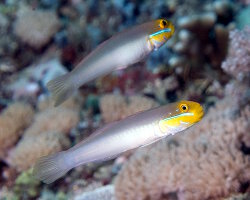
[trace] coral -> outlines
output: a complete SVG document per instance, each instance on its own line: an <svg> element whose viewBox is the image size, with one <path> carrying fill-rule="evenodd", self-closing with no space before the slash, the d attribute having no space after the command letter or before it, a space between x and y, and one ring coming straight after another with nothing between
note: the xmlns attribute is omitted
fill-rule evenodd
<svg viewBox="0 0 250 200"><path fill-rule="evenodd" d="M230 46L227 58L222 64L222 69L229 74L230 74L240 80L245 76L249 76L250 70L250 26L246 26L242 31L238 30L234 30L230 32Z"/></svg>
<svg viewBox="0 0 250 200"><path fill-rule="evenodd" d="M11 190L7 187L6 186L2 186L4 187L1 187L0 192L0 199L6 199L10 200L8 199L14 200L18 200L18 196Z"/></svg>
<svg viewBox="0 0 250 200"><path fill-rule="evenodd" d="M209 75L200 69L220 69L221 63L226 58L229 31L233 25L231 22L236 9L232 2L227 0L219 1L202 1L202 3L197 3L200 1L192 1L192 3L188 1L176 1L181 4L173 15L172 20L176 20L176 31L173 37L167 43L168 49L172 49L171 54L164 56L168 57L168 61L163 63L168 66L165 68L165 72L169 75L176 74L180 83L183 79L185 87L189 87L187 84L190 79L200 79L202 75L208 79L213 79L207 76ZM213 70L214 76L212 77L221 77L221 70ZM197 97L199 94L196 94Z"/></svg>
<svg viewBox="0 0 250 200"><path fill-rule="evenodd" d="M244 193L240 193L238 194L234 194L229 197L220 199L221 200L248 200L250 198L250 194L246 193L242 194Z"/></svg>
<svg viewBox="0 0 250 200"><path fill-rule="evenodd" d="M14 187L14 191L16 196L18 196L18 199L25 199L35 197L38 195L40 182L39 180L35 179L34 175L32 173L32 169L29 169L29 170L22 172L16 179Z"/></svg>
<svg viewBox="0 0 250 200"><path fill-rule="evenodd" d="M55 132L44 132L44 133L37 135L22 138L17 145L9 154L7 161L9 165L15 168L19 171L23 171L26 170L31 167L35 163L38 158L57 152L58 152L69 146L69 142L67 138L61 133Z"/></svg>
<svg viewBox="0 0 250 200"><path fill-rule="evenodd" d="M114 186L112 185L109 185L101 187L89 192L86 192L80 195L75 197L74 199L77 200L115 200L114 193Z"/></svg>
<svg viewBox="0 0 250 200"><path fill-rule="evenodd" d="M35 115L34 122L25 132L23 137L27 137L41 134L48 131L52 131L59 132L64 134L68 134L73 127L78 123L79 119L79 115L78 111L69 109L63 107L59 107L57 108L53 108L45 110Z"/></svg>
<svg viewBox="0 0 250 200"><path fill-rule="evenodd" d="M176 96L176 94L175 94L179 86L179 83L177 77L173 75L171 75L164 79L163 80L159 78L154 81L154 84L148 84L146 88L144 88L144 93L147 94L153 94L159 103L163 104L167 102L167 98L172 101L175 100Z"/></svg>
<svg viewBox="0 0 250 200"><path fill-rule="evenodd" d="M100 107L102 114L102 116L105 122L110 122L122 119L128 116L136 113L142 111L155 107L158 105L155 101L149 98L141 96L131 96L126 99L126 97L125 96L109 94L103 96L100 101Z"/></svg>
<svg viewBox="0 0 250 200"><path fill-rule="evenodd" d="M33 11L27 10L27 11L20 14L17 19L15 23L14 30L15 34L24 42L33 47L37 49L41 48L49 42L52 37L57 31L60 26L59 20L58 19L54 12L53 12L38 10Z"/></svg>
<svg viewBox="0 0 250 200"><path fill-rule="evenodd" d="M8 148L12 147L21 135L22 135L23 131L32 121L34 113L33 108L29 105L24 103L18 102L17 102L10 105L1 113L0 118L0 156L3 156Z"/></svg>
<svg viewBox="0 0 250 200"><path fill-rule="evenodd" d="M68 99L59 106L61 107L73 110L79 110L81 106L82 100L78 95L77 95ZM45 111L47 109L53 109L54 107L54 100L50 97L45 96L41 96L38 102L38 104L37 106L39 111Z"/></svg>
<svg viewBox="0 0 250 200"><path fill-rule="evenodd" d="M247 100L248 102L249 100L250 89L248 85L241 82L236 81L238 80L234 80L225 85L224 90L224 94L227 96L232 96L236 97L238 103L241 104L245 104Z"/></svg>
<svg viewBox="0 0 250 200"><path fill-rule="evenodd" d="M73 98L67 102L63 105L57 108L51 108L49 101L43 104L38 106L42 111L37 113L34 118L33 122L29 128L25 131L23 136L15 148L11 150L6 160L9 164L11 166L15 168L19 171L25 170L32 166L39 157L43 156L63 150L67 146L69 146L69 142L66 136L74 126L78 123L79 119L79 113L77 109L79 104L75 102L74 98Z"/></svg>
<svg viewBox="0 0 250 200"><path fill-rule="evenodd" d="M173 137L168 140L163 140L152 146L139 150L122 169L115 182L115 188L116 198L120 200L131 199L135 200L138 199L142 200L149 199L155 200L158 199L171 199L171 197L188 200L189 199L213 199L222 197L226 197L232 193L238 192L242 184L249 183L250 179L250 162L249 155L242 152L242 146L249 145L249 141L245 141L247 136L250 141L249 134L250 105L248 105L237 114L238 108L231 97L217 103L215 108L210 109L208 113L200 123L187 130L184 134Z"/></svg>
<svg viewBox="0 0 250 200"><path fill-rule="evenodd" d="M101 98L100 103L100 107L102 115L103 118L105 122L110 122L118 120L118 119L122 118L121 116L122 108L126 107L126 102L124 97L120 95L116 95L108 94L110 95L105 95ZM116 112L113 112L114 111Z"/></svg>

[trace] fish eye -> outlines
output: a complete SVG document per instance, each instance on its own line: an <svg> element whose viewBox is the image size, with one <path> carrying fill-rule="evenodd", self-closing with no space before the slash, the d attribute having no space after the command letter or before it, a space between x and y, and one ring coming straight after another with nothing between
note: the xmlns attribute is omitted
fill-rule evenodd
<svg viewBox="0 0 250 200"><path fill-rule="evenodd" d="M188 111L188 107L187 104L181 104L180 107L181 111L186 112Z"/></svg>
<svg viewBox="0 0 250 200"><path fill-rule="evenodd" d="M163 19L160 23L160 27L163 28L165 28L167 26L167 22L164 20Z"/></svg>

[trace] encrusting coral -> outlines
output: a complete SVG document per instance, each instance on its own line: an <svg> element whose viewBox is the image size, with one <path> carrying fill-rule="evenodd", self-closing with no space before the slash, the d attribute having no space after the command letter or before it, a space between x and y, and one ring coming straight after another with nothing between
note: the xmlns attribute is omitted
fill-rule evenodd
<svg viewBox="0 0 250 200"><path fill-rule="evenodd" d="M44 132L44 133L28 137L27 138L25 137L19 141L18 145L11 151L6 161L10 164L9 165L15 168L19 171L23 171L28 169L29 168L35 163L38 158L57 152L61 151L67 147L69 147L69 141L66 136L65 137L62 133L54 132Z"/></svg>
<svg viewBox="0 0 250 200"><path fill-rule="evenodd" d="M28 104L23 103L19 102L17 102L10 105L1 113L0 118L0 157L1 157L5 154L8 149L9 148L13 146L21 135L24 129L32 123L34 112L33 108Z"/></svg>
<svg viewBox="0 0 250 200"><path fill-rule="evenodd" d="M100 101L100 107L102 115L103 118L106 123L122 119L128 116L136 113L142 111L147 110L151 108L155 107L159 104L157 102L149 98L137 95L135 96L131 96L127 98L125 96L119 95L109 94L103 96Z"/></svg>
<svg viewBox="0 0 250 200"><path fill-rule="evenodd" d="M244 76L249 75L250 69L250 26L246 26L242 31L238 30L235 30L231 31L229 36L231 41L230 42L230 46L227 59L222 63L222 67L224 71L230 74L238 79L242 79Z"/></svg>
<svg viewBox="0 0 250 200"><path fill-rule="evenodd" d="M231 98L227 98L216 104L215 108L210 109L208 113L201 122L180 135L161 141L154 145L142 149L137 152L123 168L116 180L115 187L116 198L120 200L141 200L150 199L154 200L163 199L170 199L174 197L181 200L195 199L212 199L229 196L232 193L237 193L244 184L249 183L250 179L250 159L248 154L243 154L242 147L250 144L250 139L249 135L250 131L250 106L248 105L238 113L238 109L234 102Z"/></svg>
<svg viewBox="0 0 250 200"><path fill-rule="evenodd" d="M22 139L18 143L16 147L11 150L6 160L8 164L19 171L23 171L27 169L32 166L39 157L54 153L62 150L69 146L69 141L67 137L73 127L76 126L79 121L79 112L77 108L79 108L81 103L72 99L59 107L55 108L51 107L51 102L48 98L44 104L39 104L38 107L41 111L36 114L34 118L33 123L24 131Z"/></svg>
<svg viewBox="0 0 250 200"><path fill-rule="evenodd" d="M74 127L78 123L79 119L79 115L78 111L62 107L58 107L58 108L47 109L37 114L34 118L34 122L25 132L23 137L27 137L42 134L43 132L52 131L61 132L59 133L67 134L69 133L71 128Z"/></svg>
<svg viewBox="0 0 250 200"><path fill-rule="evenodd" d="M61 107L73 110L79 110L82 103L82 100L79 95L76 95L68 99L59 106ZM39 99L38 104L37 106L39 111L43 111L47 109L54 109L54 100L50 97L44 96Z"/></svg>
<svg viewBox="0 0 250 200"><path fill-rule="evenodd" d="M52 37L57 31L60 26L59 20L55 14L54 12L38 10L34 11L27 10L27 11L20 14L17 19L14 28L15 34L24 42L33 47L38 49L43 47L43 46L47 44Z"/></svg>

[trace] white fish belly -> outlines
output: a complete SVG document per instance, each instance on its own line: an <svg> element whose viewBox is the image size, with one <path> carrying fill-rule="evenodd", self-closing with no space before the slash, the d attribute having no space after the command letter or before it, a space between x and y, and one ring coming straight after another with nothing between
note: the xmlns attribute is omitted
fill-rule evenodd
<svg viewBox="0 0 250 200"><path fill-rule="evenodd" d="M76 166L89 162L107 160L113 158L126 151L137 148L146 144L151 143L159 137L159 133L155 133L159 130L157 125L154 123L142 126L134 128L120 131L122 132L107 135L106 137L96 138L96 140L91 141L88 143L83 145L71 152L70 151L71 156L70 156L73 160Z"/></svg>
<svg viewBox="0 0 250 200"><path fill-rule="evenodd" d="M71 72L71 77L76 86L79 87L84 84L96 78L107 74L118 68L123 68L135 63L141 60L150 53L150 48L149 50L147 46L147 42L146 38L142 37L142 38L136 41L129 42L120 46L114 48L106 51L99 55L95 55L95 59L92 58L84 62Z"/></svg>

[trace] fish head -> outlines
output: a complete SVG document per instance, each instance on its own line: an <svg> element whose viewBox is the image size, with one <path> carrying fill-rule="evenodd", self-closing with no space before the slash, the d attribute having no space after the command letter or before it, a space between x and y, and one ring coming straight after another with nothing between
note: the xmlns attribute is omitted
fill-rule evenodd
<svg viewBox="0 0 250 200"><path fill-rule="evenodd" d="M160 129L163 134L174 134L178 132L182 131L188 128L201 120L204 114L202 106L199 103L191 101L181 101L170 105L173 106L169 109L170 111L163 118L163 119L159 121L159 125Z"/></svg>
<svg viewBox="0 0 250 200"><path fill-rule="evenodd" d="M167 42L167 40L171 38L174 33L175 29L174 30L174 25L169 21L165 19L160 19L153 21L152 31L151 29L149 35L149 39L150 45L154 48L152 49L156 50L160 47Z"/></svg>

